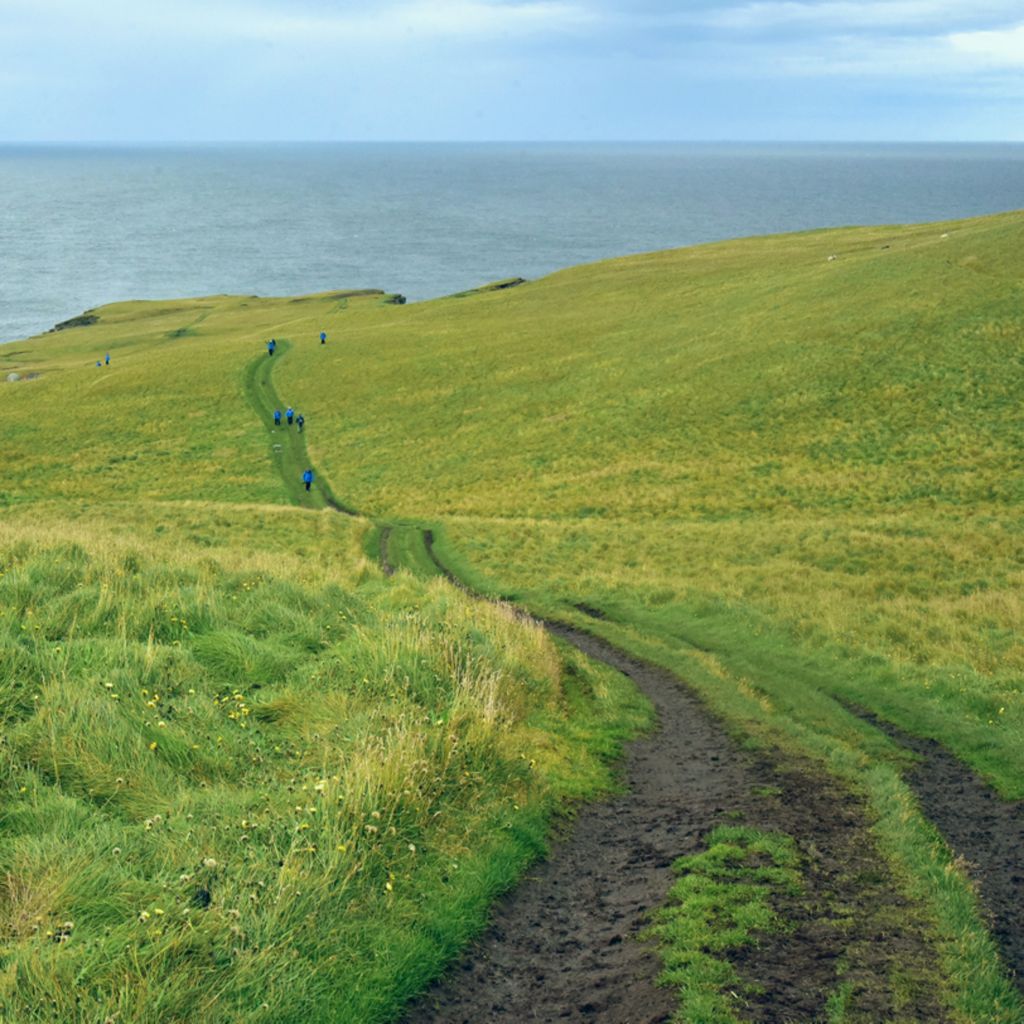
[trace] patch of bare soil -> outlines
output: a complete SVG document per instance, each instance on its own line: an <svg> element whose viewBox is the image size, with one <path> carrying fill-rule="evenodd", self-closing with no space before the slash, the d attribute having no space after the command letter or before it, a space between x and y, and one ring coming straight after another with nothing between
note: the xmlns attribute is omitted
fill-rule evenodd
<svg viewBox="0 0 1024 1024"><path fill-rule="evenodd" d="M931 947L914 910L899 895L872 845L858 801L803 766L786 770L741 749L669 671L639 661L587 633L556 623L545 623L553 634L631 677L656 706L658 731L631 743L624 758L622 795L582 808L569 834L556 844L548 860L495 908L491 925L458 965L410 1009L405 1024L480 1024L491 1021L653 1024L670 1020L676 1004L675 993L656 984L660 964L652 948L637 939L654 909L663 904L674 877L670 867L677 857L702 850L707 833L718 823L740 822L793 835L802 856L806 891L778 907L793 926L788 934L769 937L733 958L744 984L736 995L738 1016L754 1021L825 1021L827 1000L842 982L848 983L847 1021L944 1021L947 1015L937 1000Z"/></svg>
<svg viewBox="0 0 1024 1024"><path fill-rule="evenodd" d="M1016 986L1024 993L1024 824L1024 801L1005 801L982 779L934 740L915 737L861 708L851 708L901 745L917 753L921 759L904 777L920 802L924 814L941 832L952 851L966 862L966 870L976 885L981 903L989 919L991 933Z"/></svg>

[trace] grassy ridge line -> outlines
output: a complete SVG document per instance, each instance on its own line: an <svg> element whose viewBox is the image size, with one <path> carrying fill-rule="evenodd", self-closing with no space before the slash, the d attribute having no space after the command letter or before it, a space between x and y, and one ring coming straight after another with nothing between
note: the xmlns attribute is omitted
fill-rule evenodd
<svg viewBox="0 0 1024 1024"><path fill-rule="evenodd" d="M246 392L252 405L272 440L271 454L292 503L304 507L317 508L330 507L345 514L354 516L360 514L333 496L328 480L317 470L313 489L307 493L300 477L306 468L312 468L304 434L296 427L282 426L276 428L272 422L275 408L285 412L273 386L272 375L275 359L280 359L293 346L289 339L278 339L278 352L273 356L260 356L245 366L243 379Z"/></svg>
<svg viewBox="0 0 1024 1024"><path fill-rule="evenodd" d="M671 670L697 692L713 712L732 724L748 740L813 757L823 768L866 796L880 849L891 862L911 899L926 907L937 927L944 974L950 979L958 1020L964 1024L1021 1024L1024 1020L1024 1000L1011 982L987 927L973 887L942 837L924 815L899 770L911 756L874 727L853 715L803 676L795 659L784 660L765 672L765 664L732 666L727 656L714 656L657 629L653 623L598 621L556 601L523 594L515 599L542 621L553 619L602 638L634 656ZM436 567L474 593L497 600L496 586L456 555L442 527L423 545Z"/></svg>

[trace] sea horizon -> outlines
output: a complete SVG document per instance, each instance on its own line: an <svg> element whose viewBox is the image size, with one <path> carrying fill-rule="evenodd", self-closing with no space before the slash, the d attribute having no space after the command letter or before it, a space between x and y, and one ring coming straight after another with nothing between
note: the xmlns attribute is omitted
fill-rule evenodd
<svg viewBox="0 0 1024 1024"><path fill-rule="evenodd" d="M701 141L381 142L111 141L0 142L0 189L6 200L0 215L0 342L32 336L91 307L132 299L168 299L215 294L305 294L341 288L379 288L420 302L517 275L530 280L578 263L734 238L840 226L950 220L1024 208L1024 142Z"/></svg>

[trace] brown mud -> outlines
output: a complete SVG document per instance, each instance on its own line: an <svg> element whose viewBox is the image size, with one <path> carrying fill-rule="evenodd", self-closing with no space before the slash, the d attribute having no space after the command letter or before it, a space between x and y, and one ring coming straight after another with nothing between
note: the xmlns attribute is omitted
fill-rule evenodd
<svg viewBox="0 0 1024 1024"><path fill-rule="evenodd" d="M742 981L735 995L737 1016L750 1021L825 1021L827 999L845 983L848 1022L943 1021L948 1017L939 1000L932 949L916 910L903 899L871 841L861 804L813 766L775 763L764 754L743 750L670 671L635 659L585 631L547 621L550 633L629 676L652 702L657 712L658 730L629 744L623 758L620 796L582 807L568 832L522 884L495 907L489 927L458 964L410 1009L405 1024L481 1024L492 1021L652 1024L670 1020L677 1004L675 993L656 984L661 969L655 951L639 938L653 911L667 901L675 858L703 850L708 832L717 824L740 823L792 835L801 854L804 892L776 905L792 929L737 951L731 959ZM434 555L429 531L424 540L439 569L452 577Z"/></svg>
<svg viewBox="0 0 1024 1024"><path fill-rule="evenodd" d="M1024 994L1024 801L1005 801L983 780L936 741L912 736L863 708L850 705L850 710L920 757L920 761L903 774L906 781L919 800L924 815L935 825L974 883L993 938L1017 988Z"/></svg>

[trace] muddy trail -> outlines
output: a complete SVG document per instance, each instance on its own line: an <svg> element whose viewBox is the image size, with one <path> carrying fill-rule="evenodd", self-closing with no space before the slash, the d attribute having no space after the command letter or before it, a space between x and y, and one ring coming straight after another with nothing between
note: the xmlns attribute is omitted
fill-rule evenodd
<svg viewBox="0 0 1024 1024"><path fill-rule="evenodd" d="M917 912L899 894L868 838L860 803L808 765L778 764L765 755L744 751L671 672L638 660L590 634L558 622L543 623L552 635L630 677L652 702L658 715L655 732L628 745L622 767L622 794L584 807L546 860L494 910L490 926L447 977L425 994L405 1017L406 1024L468 1024L487 1021L554 1021L644 1024L670 1020L676 1007L676 994L656 984L661 963L640 935L654 909L666 903L675 858L700 851L714 825L741 823L794 836L801 852L804 893L776 902L793 931L740 950L731 958L743 983L735 994L735 1012L747 1021L824 1021L828 997L842 982L849 986L848 1020L879 1021L890 1018L902 1002L899 1020L943 1021L947 1015L936 999L929 963L934 958ZM891 975L894 963L903 971L901 994L892 993ZM429 530L424 539L440 571L464 588L435 557ZM905 1009L908 992L915 1008Z"/></svg>

